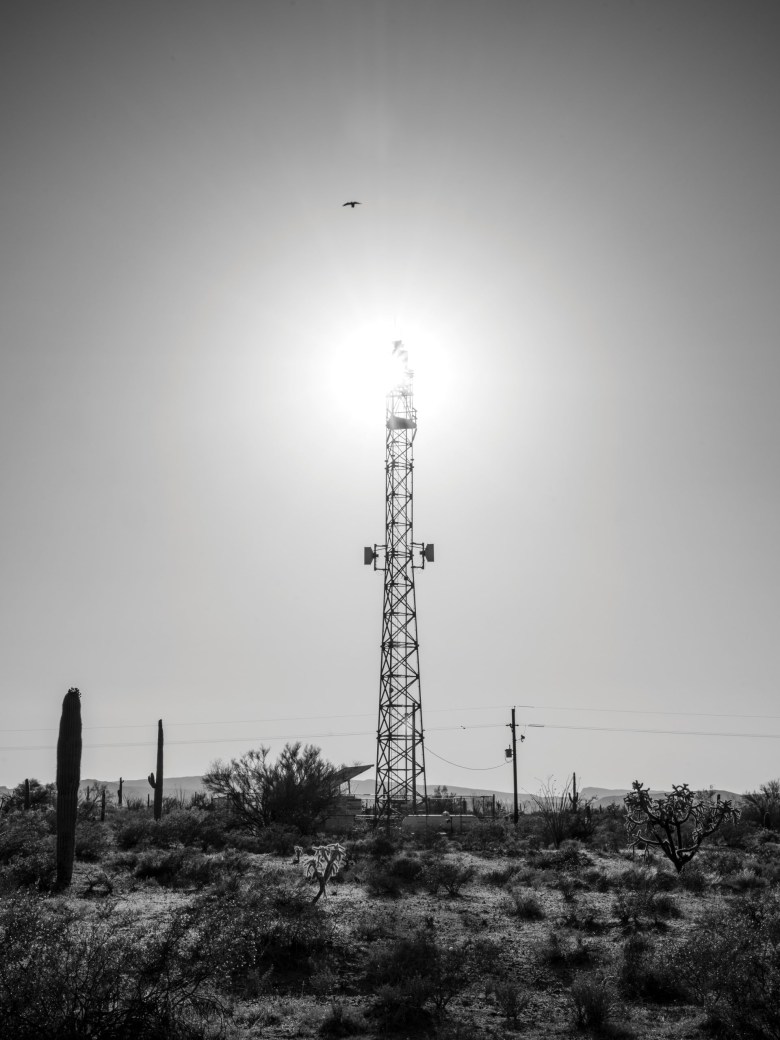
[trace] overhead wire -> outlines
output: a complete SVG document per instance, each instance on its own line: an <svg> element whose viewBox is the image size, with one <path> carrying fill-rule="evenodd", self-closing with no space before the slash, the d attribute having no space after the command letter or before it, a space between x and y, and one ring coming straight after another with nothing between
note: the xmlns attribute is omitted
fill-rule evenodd
<svg viewBox="0 0 780 1040"><path fill-rule="evenodd" d="M656 715L675 717L695 717L761 719L780 720L780 714L763 714L669 711L658 709L639 709L521 704L515 704L516 708L546 711ZM166 727L176 727L268 724L276 722L295 722L319 720L373 718L375 713L363 713L300 715L245 719L192 720L186 721L166 721ZM425 709L425 715L464 712L505 711L510 708L507 704ZM83 730L148 729L149 723L118 723L102 725L84 726ZM58 726L37 727L4 728L4 733L39 732L55 732Z"/></svg>
<svg viewBox="0 0 780 1040"><path fill-rule="evenodd" d="M522 728L538 728L660 735L693 736L730 738L780 739L780 733L751 733L716 731L684 730L631 727L606 727L565 724L527 722L517 724ZM233 737L215 737L186 739L182 740L168 739L166 745L180 746L185 745L225 743L247 743L282 740L319 739L327 737L363 737L376 735L374 730L332 732L331 731L303 734L299 732L288 734L266 734L261 737L251 737L244 734ZM478 723L480 724L426 727L426 732L445 732L449 731L505 728L505 723ZM119 747L145 747L154 742L151 738L143 741L100 742L84 745L85 750ZM53 750L56 744L42 745L0 745L0 751L30 751Z"/></svg>

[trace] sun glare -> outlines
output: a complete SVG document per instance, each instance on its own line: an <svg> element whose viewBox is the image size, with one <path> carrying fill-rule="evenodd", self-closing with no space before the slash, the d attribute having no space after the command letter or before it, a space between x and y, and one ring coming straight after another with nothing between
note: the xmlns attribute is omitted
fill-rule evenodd
<svg viewBox="0 0 780 1040"><path fill-rule="evenodd" d="M405 369L412 371L415 396L428 414L437 407L437 398L447 390L448 374L438 336L434 335L429 324L419 320L366 320L343 333L331 344L326 378L328 399L336 401L357 424L371 426L381 421L386 396L393 388L406 380ZM402 349L393 351L396 342L402 342Z"/></svg>

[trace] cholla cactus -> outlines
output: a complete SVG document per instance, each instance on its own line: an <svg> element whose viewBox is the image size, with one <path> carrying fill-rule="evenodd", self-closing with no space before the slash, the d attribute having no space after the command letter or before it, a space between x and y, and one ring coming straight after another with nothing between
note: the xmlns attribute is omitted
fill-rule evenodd
<svg viewBox="0 0 780 1040"><path fill-rule="evenodd" d="M672 793L657 799L651 798L649 791L637 780L632 783L633 790L624 799L629 848L658 846L679 872L694 857L704 840L728 820L738 821L741 811L728 800L721 800L720 795L714 800L696 799L687 784L673 786Z"/></svg>

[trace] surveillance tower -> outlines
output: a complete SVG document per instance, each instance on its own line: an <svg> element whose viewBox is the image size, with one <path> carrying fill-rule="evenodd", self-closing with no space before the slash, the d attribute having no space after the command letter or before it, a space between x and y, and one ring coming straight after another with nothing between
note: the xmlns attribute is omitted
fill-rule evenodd
<svg viewBox="0 0 780 1040"><path fill-rule="evenodd" d="M399 381L387 395L386 418L386 457L385 544L364 548L364 563L384 573L384 588L375 795L377 821L387 822L400 814L417 812L419 796L427 799L414 572L434 560L434 544L415 543L413 539L413 442L418 428L412 388L413 375L402 343L398 340L392 348L401 368Z"/></svg>

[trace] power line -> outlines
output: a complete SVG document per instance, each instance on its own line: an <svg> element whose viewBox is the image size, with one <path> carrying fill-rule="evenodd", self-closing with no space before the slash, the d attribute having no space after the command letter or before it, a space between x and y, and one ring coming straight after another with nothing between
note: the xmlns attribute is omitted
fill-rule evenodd
<svg viewBox="0 0 780 1040"><path fill-rule="evenodd" d="M501 768L506 764L502 762L497 765L486 767L471 767L455 763L439 755L431 750L429 745L426 745L426 754L430 754L442 761L457 768L473 771L489 771Z"/></svg>
<svg viewBox="0 0 780 1040"><path fill-rule="evenodd" d="M747 738L780 739L780 733L749 733L667 729L619 727L581 726L575 725L527 723L528 728L541 728L596 731L609 732L638 733L672 735L684 735L735 738Z"/></svg>
<svg viewBox="0 0 780 1040"><path fill-rule="evenodd" d="M761 714L669 711L654 709L638 709L520 704L516 704L517 708L546 711L631 714L638 715L656 715L674 717L698 717L779 720L780 714ZM225 719L198 721L166 721L166 728L201 726L248 725L321 720L372 718L375 713L351 713L347 714L324 714L242 719ZM503 704L486 706L452 707L437 709L426 709L426 715L446 713L496 711L506 711L508 706ZM150 723L137 724L120 723L95 726L83 726L84 731L134 729L150 729ZM36 732L56 732L58 726L40 727L5 728L4 733Z"/></svg>
<svg viewBox="0 0 780 1040"><path fill-rule="evenodd" d="M523 723L522 727L660 735L678 735L729 738L780 739L780 733L750 733L629 727L613 727L539 723ZM166 746L224 743L260 743L264 741L321 739L327 737L363 737L375 735L373 730L358 731L332 731L304 734L267 734L262 737L249 736L196 738L187 740L166 740ZM504 729L504 723L487 723L482 724L427 727L426 732L468 731L479 729ZM155 742L150 739L145 741L107 742L85 745L84 750L124 747L149 747ZM55 750L56 744L43 745L20 745L0 746L0 751L32 751Z"/></svg>

